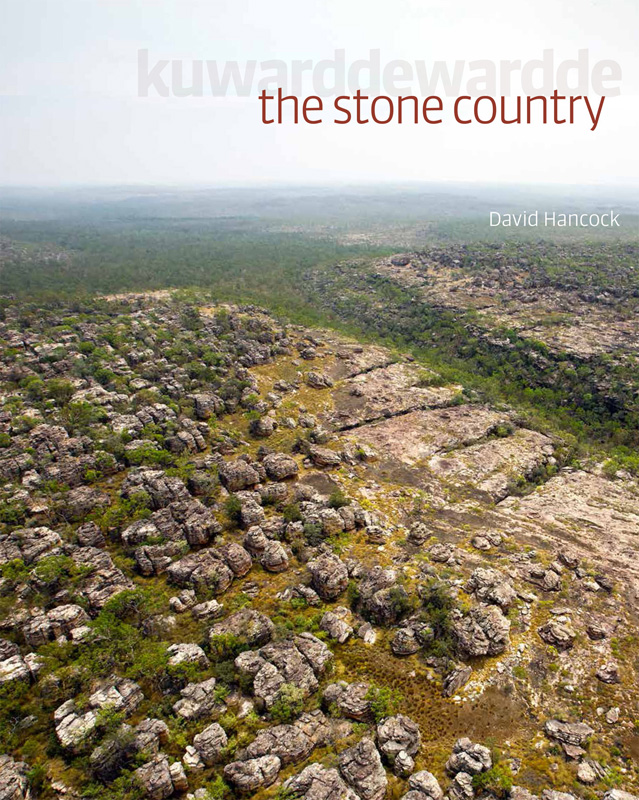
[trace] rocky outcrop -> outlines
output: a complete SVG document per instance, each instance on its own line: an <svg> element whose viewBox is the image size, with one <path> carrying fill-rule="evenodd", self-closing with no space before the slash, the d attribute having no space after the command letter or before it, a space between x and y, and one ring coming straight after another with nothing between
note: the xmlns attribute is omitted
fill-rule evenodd
<svg viewBox="0 0 639 800"><path fill-rule="evenodd" d="M630 472L588 462L588 472L554 460L551 440L525 428L516 410L492 409L404 356L351 342L329 332L278 327L256 307L200 309L173 295L160 302L148 298L82 299L73 310L58 302L22 312L18 297L0 302L0 476L0 600L0 676L10 757L0 758L0 794L60 796L121 790L143 797L205 799L207 788L246 797L279 794L312 800L380 800L385 795L417 800L483 800L496 795L501 771L544 794L544 800L575 800L559 790L601 796L619 769L628 790L638 782L628 760L637 668L629 648L636 625L626 596L636 590L637 486ZM504 756L493 773L488 749L463 738L445 758L432 740L425 758L416 721L431 717L441 741L460 727L494 737ZM539 292L538 267L522 248L487 248L509 280L530 281L529 297ZM548 378L556 355L490 338L476 317L463 335L539 363ZM425 287L440 268L458 279L475 253L459 246L446 263L414 253ZM121 675L145 674L145 701L138 686L115 675L96 684L87 667L119 652ZM525 704L533 699L537 717L597 708L597 725L549 719L541 742ZM479 271L469 284L489 315L512 316ZM127 636L126 649L102 648L107 603ZM600 369L597 379L615 407L619 382ZM369 282L368 266L337 269L342 279ZM403 696L379 719L387 693L396 685ZM49 764L41 753L52 730L59 747ZM539 483L532 493L513 491L523 477ZM536 800L528 791L514 788L508 800ZM33 773L16 761L35 753ZM558 746L570 762L554 770ZM615 789L606 800L636 800ZM565 312L563 288L553 308ZM163 720L141 718L152 707ZM320 712L311 697L323 690ZM584 752L595 727L598 741ZM336 677L327 676L334 652ZM342 496L350 488L361 501Z"/></svg>
<svg viewBox="0 0 639 800"><path fill-rule="evenodd" d="M107 493L95 488L87 486L79 486L72 489L64 495L64 501L57 506L58 516L68 522L80 521L84 519L92 513L106 507L110 504L110 497Z"/></svg>
<svg viewBox="0 0 639 800"><path fill-rule="evenodd" d="M407 716L399 714L387 717L377 725L377 743L382 754L392 766L400 753L404 752L413 758L417 755L422 741L418 724Z"/></svg>
<svg viewBox="0 0 639 800"><path fill-rule="evenodd" d="M522 569L522 576L525 580L546 592L557 592L561 587L561 574L556 570L551 568L547 569L541 565L533 564Z"/></svg>
<svg viewBox="0 0 639 800"><path fill-rule="evenodd" d="M433 774L425 770L413 774L408 778L409 793L404 796L403 800L443 800L444 795L439 783Z"/></svg>
<svg viewBox="0 0 639 800"><path fill-rule="evenodd" d="M303 695L310 695L316 691L319 685L318 680L324 673L332 658L331 652L325 644L309 633L303 633L290 640L280 640L267 645L256 651L247 651L239 655L235 660L235 664L241 675L252 682L253 693L259 702L270 709L278 698L282 689L287 685L292 685L301 690Z"/></svg>
<svg viewBox="0 0 639 800"><path fill-rule="evenodd" d="M56 607L45 613L36 613L21 629L26 642L33 647L38 647L49 641L57 640L61 642L71 639L78 639L79 631L86 632L86 624L91 620L82 607L74 604L69 604Z"/></svg>
<svg viewBox="0 0 639 800"><path fill-rule="evenodd" d="M471 676L472 672L472 668L469 666L460 666L452 669L444 678L442 686L442 694L446 697L450 697L454 695L467 683Z"/></svg>
<svg viewBox="0 0 639 800"><path fill-rule="evenodd" d="M370 570L359 584L359 601L364 615L374 622L381 625L391 625L397 622L408 606L408 595L404 587L399 584L396 570L377 565Z"/></svg>
<svg viewBox="0 0 639 800"><path fill-rule="evenodd" d="M92 774L103 783L108 783L116 779L124 766L128 765L136 754L146 758L158 755L161 743L166 743L169 739L169 730L167 725L162 721L155 719L144 719L134 730L130 725L123 723L114 734L109 736L93 750L90 756L90 766Z"/></svg>
<svg viewBox="0 0 639 800"><path fill-rule="evenodd" d="M323 694L323 701L327 708L336 707L340 713L345 716L360 722L370 721L371 715L370 698L369 694L371 687L369 683L364 682L348 684L344 681L327 686Z"/></svg>
<svg viewBox="0 0 639 800"><path fill-rule="evenodd" d="M156 511L149 517L132 523L122 532L121 537L124 544L129 547L147 544L147 540L161 540L195 547L205 545L223 530L212 511L198 500L190 499L175 501Z"/></svg>
<svg viewBox="0 0 639 800"><path fill-rule="evenodd" d="M511 583L499 572L493 569L477 568L473 572L466 586L466 591L473 594L482 602L496 605L506 611L514 602L516 598L516 593Z"/></svg>
<svg viewBox="0 0 639 800"><path fill-rule="evenodd" d="M233 581L234 576L232 571L226 563L219 559L214 549L200 551L196 554L189 555L171 564L167 569L167 576L169 581L179 586L191 586L196 589L209 590L216 594L220 594L227 590Z"/></svg>
<svg viewBox="0 0 639 800"><path fill-rule="evenodd" d="M267 644L272 638L275 631L275 627L270 618L261 612L250 609L242 609L212 626L209 631L210 640L217 636L232 635L246 647L255 648Z"/></svg>
<svg viewBox="0 0 639 800"><path fill-rule="evenodd" d="M114 563L109 554L99 548L85 547L74 550L71 556L74 562L87 577L77 590L77 595L85 599L91 613L98 613L107 602L122 592L133 589L134 585Z"/></svg>
<svg viewBox="0 0 639 800"><path fill-rule="evenodd" d="M46 553L61 544L62 540L59 534L47 527L40 526L35 528L25 529L18 529L7 535L0 537L0 565L21 558L26 564L31 564Z"/></svg>
<svg viewBox="0 0 639 800"><path fill-rule="evenodd" d="M208 767L220 761L223 752L228 742L227 736L223 728L217 723L213 723L206 728L194 737L192 745L203 764Z"/></svg>
<svg viewBox="0 0 639 800"><path fill-rule="evenodd" d="M352 787L362 800L381 800L385 796L388 780L378 751L372 739L363 738L356 745L345 750L339 755L339 769L346 783Z"/></svg>
<svg viewBox="0 0 639 800"><path fill-rule="evenodd" d="M101 548L105 546L106 542L104 535L98 526L93 522L89 522L80 526L76 532L76 537L78 545L82 547L92 547Z"/></svg>
<svg viewBox="0 0 639 800"><path fill-rule="evenodd" d="M237 459L224 463L219 470L219 475L222 485L230 492L235 492L254 487L260 482L260 476L258 472L252 465L241 459Z"/></svg>
<svg viewBox="0 0 639 800"><path fill-rule="evenodd" d="M282 572L287 570L289 565L289 557L283 545L279 541L271 540L267 543L259 558L260 563L266 571L276 573Z"/></svg>
<svg viewBox="0 0 639 800"><path fill-rule="evenodd" d="M448 789L448 800L473 800L475 794L473 784L473 776L467 772L461 771L455 775Z"/></svg>
<svg viewBox="0 0 639 800"><path fill-rule="evenodd" d="M23 656L17 653L4 659L0 660L0 684L9 683L15 681L22 681L31 682L36 680L37 676L43 665L43 661L37 654L31 653Z"/></svg>
<svg viewBox="0 0 639 800"><path fill-rule="evenodd" d="M121 490L121 494L125 499L143 492L150 498L150 503L153 510L164 508L174 502L190 501L191 497L183 481L177 477L169 477L162 470L142 469L138 471L129 471Z"/></svg>
<svg viewBox="0 0 639 800"><path fill-rule="evenodd" d="M250 555L246 549L236 542L231 542L215 549L222 561L224 561L231 570L236 578L244 577L250 571L252 564L252 560Z"/></svg>
<svg viewBox="0 0 639 800"><path fill-rule="evenodd" d="M585 743L588 738L594 734L594 730L585 723L581 722L575 723L568 723L557 720L548 720L545 724L544 729L547 736L562 743L579 746Z"/></svg>
<svg viewBox="0 0 639 800"><path fill-rule="evenodd" d="M29 783L27 776L29 768L26 763L14 760L10 755L0 755L0 800L32 800L33 796L30 790Z"/></svg>
<svg viewBox="0 0 639 800"><path fill-rule="evenodd" d="M353 627L347 621L351 616L350 611L344 607L338 607L333 611L327 611L322 617L320 624L321 629L327 633L331 638L343 645L353 633Z"/></svg>
<svg viewBox="0 0 639 800"><path fill-rule="evenodd" d="M347 587L349 578L346 566L335 554L325 554L308 563L308 568L311 574L311 581L312 587L322 599L328 601L336 599Z"/></svg>
<svg viewBox="0 0 639 800"><path fill-rule="evenodd" d="M481 605L472 609L467 616L453 625L453 631L460 649L467 657L493 656L504 652L509 643L510 622L503 614L497 606L489 606Z"/></svg>
<svg viewBox="0 0 639 800"><path fill-rule="evenodd" d="M341 463L341 458L339 454L333 450L319 445L311 445L308 451L308 455L311 461L316 467L325 468L338 467Z"/></svg>
<svg viewBox="0 0 639 800"><path fill-rule="evenodd" d="M199 683L190 683L180 692L181 698L172 706L175 713L188 720L195 720L204 718L210 715L216 711L223 712L224 706L217 701L215 692L216 678L210 678Z"/></svg>
<svg viewBox="0 0 639 800"><path fill-rule="evenodd" d="M138 684L127 678L120 678L112 675L108 680L89 697L89 705L93 708L109 709L129 715L135 711L144 700L144 696Z"/></svg>
<svg viewBox="0 0 639 800"><path fill-rule="evenodd" d="M612 661L609 661L599 666L595 674L600 681L607 684L617 684L621 682L621 679L619 673L619 668L618 664Z"/></svg>
<svg viewBox="0 0 639 800"><path fill-rule="evenodd" d="M177 792L184 792L189 786L181 764L177 761L170 765L168 758L162 754L158 754L152 761L135 770L134 775L137 782L146 796L151 800L164 800Z"/></svg>
<svg viewBox="0 0 639 800"><path fill-rule="evenodd" d="M56 735L62 747L74 750L83 743L96 727L99 717L94 709L83 713L78 710L72 699L67 701L54 712L54 720Z"/></svg>
<svg viewBox="0 0 639 800"><path fill-rule="evenodd" d="M283 784L284 791L301 800L360 800L360 796L355 793L347 784L335 768L328 768L318 763L314 763L306 767L300 774L289 779Z"/></svg>
<svg viewBox="0 0 639 800"><path fill-rule="evenodd" d="M461 772L471 775L477 775L492 768L492 759L490 751L487 747L472 742L467 738L460 738L455 744L451 755L446 764L446 770L449 774L454 776Z"/></svg>
<svg viewBox="0 0 639 800"><path fill-rule="evenodd" d="M260 732L250 745L245 749L246 757L252 759L267 755L276 755L284 766L305 760L310 755L314 748L325 743L329 735L328 721L320 710L309 713L304 713L292 724L275 726Z"/></svg>
<svg viewBox="0 0 639 800"><path fill-rule="evenodd" d="M405 621L395 634L391 642L391 648L393 653L397 656L404 656L411 655L418 652L429 642L433 639L433 630L429 625L417 618Z"/></svg>
<svg viewBox="0 0 639 800"><path fill-rule="evenodd" d="M298 474L299 470L298 464L293 458L282 453L273 453L268 455L263 459L262 463L269 479L275 481L283 481L294 477Z"/></svg>
<svg viewBox="0 0 639 800"><path fill-rule="evenodd" d="M333 380L327 375L318 373L313 371L308 371L304 377L305 382L310 388L319 389L329 388L333 386Z"/></svg>
<svg viewBox="0 0 639 800"><path fill-rule="evenodd" d="M576 634L570 625L552 619L538 629L539 635L543 641L555 647L559 650L567 650L572 647Z"/></svg>
<svg viewBox="0 0 639 800"><path fill-rule="evenodd" d="M224 412L224 403L222 399L213 393L204 392L193 395L195 414L199 420L207 420Z"/></svg>
<svg viewBox="0 0 639 800"><path fill-rule="evenodd" d="M94 730L99 720L98 711L102 709L108 709L128 715L135 711L144 698L139 686L131 680L113 677L89 697L88 704L89 708L84 711L80 710L73 699L67 701L57 708L54 714L54 721L57 738L63 747L73 751L80 747Z"/></svg>
<svg viewBox="0 0 639 800"><path fill-rule="evenodd" d="M234 786L237 791L241 793L253 792L258 789L267 787L273 784L277 778L281 767L281 760L276 756L266 755L261 757L244 761L231 762L224 767L224 777L227 782Z"/></svg>
<svg viewBox="0 0 639 800"><path fill-rule="evenodd" d="M182 664L194 664L204 669L211 665L206 655L200 646L194 643L179 643L170 646L167 650L169 658L167 663L171 666L176 666Z"/></svg>

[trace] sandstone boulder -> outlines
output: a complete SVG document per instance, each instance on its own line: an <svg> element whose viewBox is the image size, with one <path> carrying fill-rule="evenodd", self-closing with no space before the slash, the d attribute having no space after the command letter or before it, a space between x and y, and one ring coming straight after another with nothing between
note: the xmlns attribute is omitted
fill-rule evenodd
<svg viewBox="0 0 639 800"><path fill-rule="evenodd" d="M467 616L453 625L453 631L461 651L469 657L493 656L504 652L509 642L510 621L506 618L497 606L492 605L488 606L481 605L472 609Z"/></svg>
<svg viewBox="0 0 639 800"><path fill-rule="evenodd" d="M411 757L416 756L420 748L421 738L418 724L407 716L401 714L387 717L377 725L377 740L379 749L392 766L400 752L404 751Z"/></svg>
<svg viewBox="0 0 639 800"><path fill-rule="evenodd" d="M260 477L257 471L252 465L241 459L225 462L219 469L219 476L223 486L230 492L235 492L256 486L260 481Z"/></svg>
<svg viewBox="0 0 639 800"><path fill-rule="evenodd" d="M307 565L312 577L312 587L323 600L328 601L336 599L347 587L349 578L347 567L336 554L325 554L312 561Z"/></svg>
<svg viewBox="0 0 639 800"><path fill-rule="evenodd" d="M275 627L270 618L261 612L245 608L232 614L228 617L212 626L209 632L209 638L230 634L250 648L260 647L267 644L272 638L275 631Z"/></svg>
<svg viewBox="0 0 639 800"><path fill-rule="evenodd" d="M488 770L492 767L492 759L490 751L487 747L474 743L469 739L465 737L457 740L453 748L453 752L448 760L446 764L446 771L453 776L460 772L472 775L476 775Z"/></svg>
<svg viewBox="0 0 639 800"><path fill-rule="evenodd" d="M274 481L282 481L296 476L299 472L299 468L296 461L290 456L280 453L274 453L266 456L262 462L267 474L268 478Z"/></svg>
<svg viewBox="0 0 639 800"><path fill-rule="evenodd" d="M276 756L265 755L259 758L251 759L247 761L238 761L227 764L224 768L224 777L226 781L233 785L238 792L244 793L253 792L258 789L267 787L273 784L277 778L281 767L281 760Z"/></svg>
<svg viewBox="0 0 639 800"><path fill-rule="evenodd" d="M352 787L362 800L381 800L385 797L388 780L378 751L372 739L365 737L359 741L356 745L345 750L339 755L339 769L346 783Z"/></svg>
<svg viewBox="0 0 639 800"><path fill-rule="evenodd" d="M197 751L203 763L207 766L211 766L219 761L222 753L228 742L227 736L223 728L217 723L213 723L193 738L193 746Z"/></svg>
<svg viewBox="0 0 639 800"><path fill-rule="evenodd" d="M306 767L300 774L289 779L285 782L283 788L293 796L302 800L360 800L359 796L344 782L337 769L325 767L319 763L313 763Z"/></svg>

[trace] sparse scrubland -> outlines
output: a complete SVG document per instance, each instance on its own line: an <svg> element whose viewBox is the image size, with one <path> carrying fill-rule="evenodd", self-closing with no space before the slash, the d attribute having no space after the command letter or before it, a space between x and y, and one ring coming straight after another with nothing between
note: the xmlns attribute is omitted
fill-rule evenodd
<svg viewBox="0 0 639 800"><path fill-rule="evenodd" d="M632 236L480 237L475 234L479 209L467 200L467 222L451 200L414 194L295 198L285 193L190 197L179 200L110 198L97 203L4 200L0 217L0 754L0 798L212 799L255 798L458 800L480 799L627 800L639 794L637 619L639 500L636 241Z"/></svg>

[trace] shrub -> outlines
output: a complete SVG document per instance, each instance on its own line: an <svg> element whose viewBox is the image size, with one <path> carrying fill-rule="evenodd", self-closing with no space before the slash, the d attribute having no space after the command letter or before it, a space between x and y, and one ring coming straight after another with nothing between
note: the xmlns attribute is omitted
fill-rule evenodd
<svg viewBox="0 0 639 800"><path fill-rule="evenodd" d="M12 587L17 584L26 582L29 578L29 571L22 559L14 559L0 566L0 574L4 580L8 581Z"/></svg>
<svg viewBox="0 0 639 800"><path fill-rule="evenodd" d="M389 599L393 610L398 620L412 610L412 606L410 598L405 591L400 586L394 586L389 593Z"/></svg>
<svg viewBox="0 0 639 800"><path fill-rule="evenodd" d="M107 386L116 378L115 373L111 370L107 368L103 367L99 367L95 370L94 375L95 379L103 386Z"/></svg>
<svg viewBox="0 0 639 800"><path fill-rule="evenodd" d="M512 434L513 430L512 426L507 424L501 424L496 427L495 431L495 435L500 438L505 438Z"/></svg>
<svg viewBox="0 0 639 800"><path fill-rule="evenodd" d="M330 508L337 509L349 505L351 501L346 496L339 488L330 494L328 503Z"/></svg>
<svg viewBox="0 0 639 800"><path fill-rule="evenodd" d="M126 458L129 464L134 466L145 465L168 467L175 465L176 458L173 454L164 449L158 449L149 443L141 443L140 446L132 450L126 451Z"/></svg>
<svg viewBox="0 0 639 800"><path fill-rule="evenodd" d="M512 670L512 673L514 677L522 679L527 679L527 672L525 668L521 665L515 665Z"/></svg>
<svg viewBox="0 0 639 800"><path fill-rule="evenodd" d="M240 499L235 495L230 495L226 500L224 506L226 515L232 525L239 525L241 521L241 515L242 505Z"/></svg>
<svg viewBox="0 0 639 800"><path fill-rule="evenodd" d="M69 402L66 406L63 412L63 419L65 423L70 430L78 430L88 434L94 425L106 421L106 413L103 409L84 401L78 402Z"/></svg>
<svg viewBox="0 0 639 800"><path fill-rule="evenodd" d="M292 789L281 786L278 790L275 796L275 800L297 800L299 797L299 793Z"/></svg>
<svg viewBox="0 0 639 800"><path fill-rule="evenodd" d="M423 595L423 606L427 611L436 610L445 610L450 611L454 605L445 583L437 581L434 581L427 586Z"/></svg>
<svg viewBox="0 0 639 800"><path fill-rule="evenodd" d="M350 579L348 583L347 588L347 596L351 609L355 610L359 602L360 596L360 591L358 583L354 580Z"/></svg>
<svg viewBox="0 0 639 800"><path fill-rule="evenodd" d="M150 510L151 498L145 491L141 490L134 493L128 498L121 498L114 504L110 506L102 512L98 512L93 515L93 519L105 533L114 530L120 530L124 525L149 516L151 512Z"/></svg>
<svg viewBox="0 0 639 800"><path fill-rule="evenodd" d="M424 388L445 386L446 382L441 375L426 369L420 370L418 378L418 386Z"/></svg>
<svg viewBox="0 0 639 800"><path fill-rule="evenodd" d="M212 781L206 784L203 788L205 788L207 793L206 800L224 800L231 796L231 790L221 777L219 776Z"/></svg>
<svg viewBox="0 0 639 800"><path fill-rule="evenodd" d="M94 677L107 675L117 669L118 673L139 681L144 679L153 683L157 690L166 671L167 657L166 644L154 641L144 636L138 627L134 624L136 613L128 610L123 614L116 604L110 607L111 600L90 624L92 632L91 646L84 649L77 663L89 675Z"/></svg>
<svg viewBox="0 0 639 800"><path fill-rule="evenodd" d="M376 722L379 722L386 717L396 714L398 712L401 701L401 695L398 690L387 687L379 687L375 685L371 685L365 697L369 701L371 712Z"/></svg>
<svg viewBox="0 0 639 800"><path fill-rule="evenodd" d="M506 765L498 763L486 772L474 776L472 782L474 790L485 790L491 792L497 798L506 798L510 796L510 791L513 786L512 774Z"/></svg>
<svg viewBox="0 0 639 800"><path fill-rule="evenodd" d="M30 787L37 795L47 787L47 770L45 765L37 764L32 767L27 773L27 777Z"/></svg>
<svg viewBox="0 0 639 800"><path fill-rule="evenodd" d="M231 633L223 633L210 637L209 647L212 657L217 661L227 661L235 659L241 652L247 649L246 642L237 636Z"/></svg>
<svg viewBox="0 0 639 800"><path fill-rule="evenodd" d="M16 500L9 500L11 501L0 502L0 523L1 523L11 526L17 526L22 524L27 518L27 510L25 505L22 501Z"/></svg>
<svg viewBox="0 0 639 800"><path fill-rule="evenodd" d="M167 664L166 671L169 677L179 684L184 685L197 682L201 680L202 667L198 663L191 661L183 661L177 664Z"/></svg>
<svg viewBox="0 0 639 800"><path fill-rule="evenodd" d="M46 389L48 397L54 400L59 405L66 405L71 399L75 391L73 384L63 379L57 378L47 381Z"/></svg>
<svg viewBox="0 0 639 800"><path fill-rule="evenodd" d="M23 379L20 383L21 388L25 390L28 398L33 401L38 401L43 399L45 386L43 381L39 378L34 376Z"/></svg>
<svg viewBox="0 0 639 800"><path fill-rule="evenodd" d="M287 523L291 523L301 521L302 517L299 505L296 503L292 503L285 506L282 511L282 515L284 519Z"/></svg>
<svg viewBox="0 0 639 800"><path fill-rule="evenodd" d="M53 555L42 558L38 563L34 570L35 577L40 581L48 585L57 584L65 577L71 574L75 565L70 556L60 555Z"/></svg>
<svg viewBox="0 0 639 800"><path fill-rule="evenodd" d="M312 547L319 546L324 540L323 528L321 524L317 522L307 522L304 526L304 535L308 545Z"/></svg>
<svg viewBox="0 0 639 800"><path fill-rule="evenodd" d="M454 603L445 584L440 582L433 582L427 587L423 597L423 615L426 621L433 631L433 638L426 647L427 653L432 656L440 658L451 658L455 656L456 644L452 629L451 613Z"/></svg>
<svg viewBox="0 0 639 800"><path fill-rule="evenodd" d="M123 591L106 602L102 610L124 620L130 621L138 625L156 613L160 612L163 608L162 602L152 594L150 590L144 589L132 589Z"/></svg>
<svg viewBox="0 0 639 800"><path fill-rule="evenodd" d="M181 314L181 326L187 330L192 331L197 331L201 329L203 324L198 311L195 307L189 306L184 309Z"/></svg>
<svg viewBox="0 0 639 800"><path fill-rule="evenodd" d="M279 691L278 696L271 708L270 712L272 719L281 724L287 723L299 715L303 711L304 695L303 690L293 684L284 684Z"/></svg>

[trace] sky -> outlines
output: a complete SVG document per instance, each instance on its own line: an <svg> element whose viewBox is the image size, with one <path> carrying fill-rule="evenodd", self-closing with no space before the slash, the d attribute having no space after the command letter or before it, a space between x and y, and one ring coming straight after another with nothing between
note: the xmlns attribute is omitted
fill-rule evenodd
<svg viewBox="0 0 639 800"><path fill-rule="evenodd" d="M636 133L638 127L639 50L636 46L639 6L635 0L393 0L103 0L0 0L0 185L27 186L104 185L115 184L178 185L328 184L414 181L639 185ZM348 63L368 57L370 50L380 49L382 64L394 59L432 61L540 59L543 49L553 49L556 61L576 58L578 50L587 49L591 63L613 58L622 68L621 96L608 97L596 131L580 117L575 125L458 125L447 119L442 125L346 125L262 124L258 96L182 97L138 96L138 51L147 50L152 64L161 59L239 61L330 59L342 47Z"/></svg>

